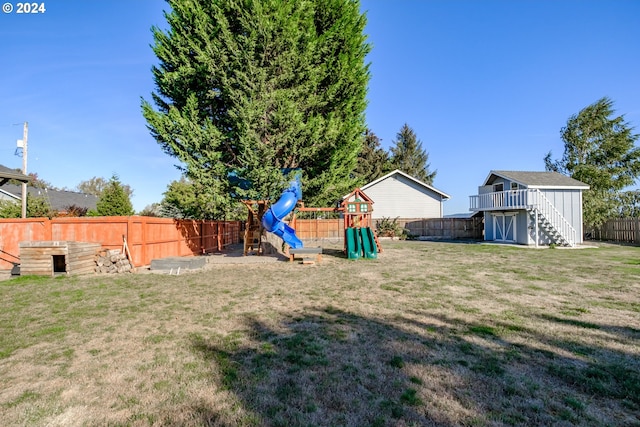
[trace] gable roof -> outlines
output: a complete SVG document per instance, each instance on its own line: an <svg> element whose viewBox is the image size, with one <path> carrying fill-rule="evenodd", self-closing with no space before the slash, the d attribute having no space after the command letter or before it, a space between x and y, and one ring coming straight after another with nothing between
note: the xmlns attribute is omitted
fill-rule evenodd
<svg viewBox="0 0 640 427"><path fill-rule="evenodd" d="M4 184L10 180L13 179L23 182L27 182L31 180L30 176L25 175L20 172L13 169L8 168L0 164L0 185Z"/></svg>
<svg viewBox="0 0 640 427"><path fill-rule="evenodd" d="M497 176L520 184L528 188L549 189L565 189L567 188L588 190L590 186L582 182L557 172L549 171L538 172L534 171L509 171L491 170L483 185L489 185L494 181Z"/></svg>
<svg viewBox="0 0 640 427"><path fill-rule="evenodd" d="M450 199L449 195L409 175L403 172L397 169L361 187L361 190L364 191L369 188L386 179L394 175L400 175L412 181L418 185L430 190L440 195L444 199Z"/></svg>
<svg viewBox="0 0 640 427"><path fill-rule="evenodd" d="M80 207L90 209L96 209L98 197L94 195L70 191L36 188L29 186L27 189L28 194L33 197L44 197L49 203L52 209L57 210L63 210L70 206L74 205ZM21 199L21 187L13 184L5 184L0 186L0 191L8 195L12 195L17 199Z"/></svg>
<svg viewBox="0 0 640 427"><path fill-rule="evenodd" d="M373 203L374 203L372 199L363 192L364 191L359 188L355 188L352 192L348 194L343 197L343 200L347 200L351 198L352 197L358 198L362 201Z"/></svg>

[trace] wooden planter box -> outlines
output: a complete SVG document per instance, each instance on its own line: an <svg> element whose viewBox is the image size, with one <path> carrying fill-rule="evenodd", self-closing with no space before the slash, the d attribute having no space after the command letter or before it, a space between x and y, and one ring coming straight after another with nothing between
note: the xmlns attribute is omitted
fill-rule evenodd
<svg viewBox="0 0 640 427"><path fill-rule="evenodd" d="M94 274L96 265L95 258L97 251L101 249L101 244L97 243L93 243L69 241L33 241L29 242L20 242L19 246L20 250L20 275L42 275L53 276L59 274L73 275L88 274Z"/></svg>

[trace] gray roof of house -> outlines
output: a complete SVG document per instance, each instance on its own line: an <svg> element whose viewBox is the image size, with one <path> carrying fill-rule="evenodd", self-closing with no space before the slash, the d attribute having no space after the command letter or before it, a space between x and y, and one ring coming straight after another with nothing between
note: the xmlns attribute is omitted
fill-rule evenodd
<svg viewBox="0 0 640 427"><path fill-rule="evenodd" d="M490 184L495 180L495 177L501 177L518 183L530 188L570 188L589 189L588 185L580 181L556 172L550 171L539 172L523 171L508 171L492 170L485 181L485 185Z"/></svg>
<svg viewBox="0 0 640 427"><path fill-rule="evenodd" d="M461 213L457 213L444 215L443 218L450 218L469 219L475 217L484 215L482 211L475 211L477 212Z"/></svg>
<svg viewBox="0 0 640 427"><path fill-rule="evenodd" d="M29 186L27 192L33 197L44 197L49 203L52 209L57 210L63 210L70 206L76 206L89 209L96 209L98 197L94 195L70 191L36 188ZM21 198L21 186L10 184L0 185L0 189L17 197L18 199Z"/></svg>

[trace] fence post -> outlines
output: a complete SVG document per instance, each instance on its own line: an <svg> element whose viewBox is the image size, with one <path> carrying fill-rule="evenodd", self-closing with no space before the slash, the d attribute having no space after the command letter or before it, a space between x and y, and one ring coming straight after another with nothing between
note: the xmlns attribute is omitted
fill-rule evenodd
<svg viewBox="0 0 640 427"><path fill-rule="evenodd" d="M151 261L147 259L147 230L148 226L147 217L142 216L141 219L141 234L140 251L141 255L140 264L145 265Z"/></svg>
<svg viewBox="0 0 640 427"><path fill-rule="evenodd" d="M45 238L44 240L52 241L53 239L52 226L52 222L53 221L48 218L44 218L44 232Z"/></svg>
<svg viewBox="0 0 640 427"><path fill-rule="evenodd" d="M200 247L201 253L204 255L206 253L205 242L204 233L205 229L204 224L204 220L199 220L199 227Z"/></svg>

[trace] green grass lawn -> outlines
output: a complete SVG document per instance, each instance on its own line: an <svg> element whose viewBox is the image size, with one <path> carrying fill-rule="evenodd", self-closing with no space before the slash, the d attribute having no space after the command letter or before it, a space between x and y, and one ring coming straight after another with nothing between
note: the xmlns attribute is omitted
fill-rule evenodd
<svg viewBox="0 0 640 427"><path fill-rule="evenodd" d="M7 426L295 426L564 425L607 426L640 425L640 248L605 244L589 249L537 249L492 245L386 241L378 260L347 260L337 251L326 251L322 263L311 265L283 262L260 264L208 264L205 270L180 275L140 274L52 278L22 277L0 282L0 421Z"/></svg>

